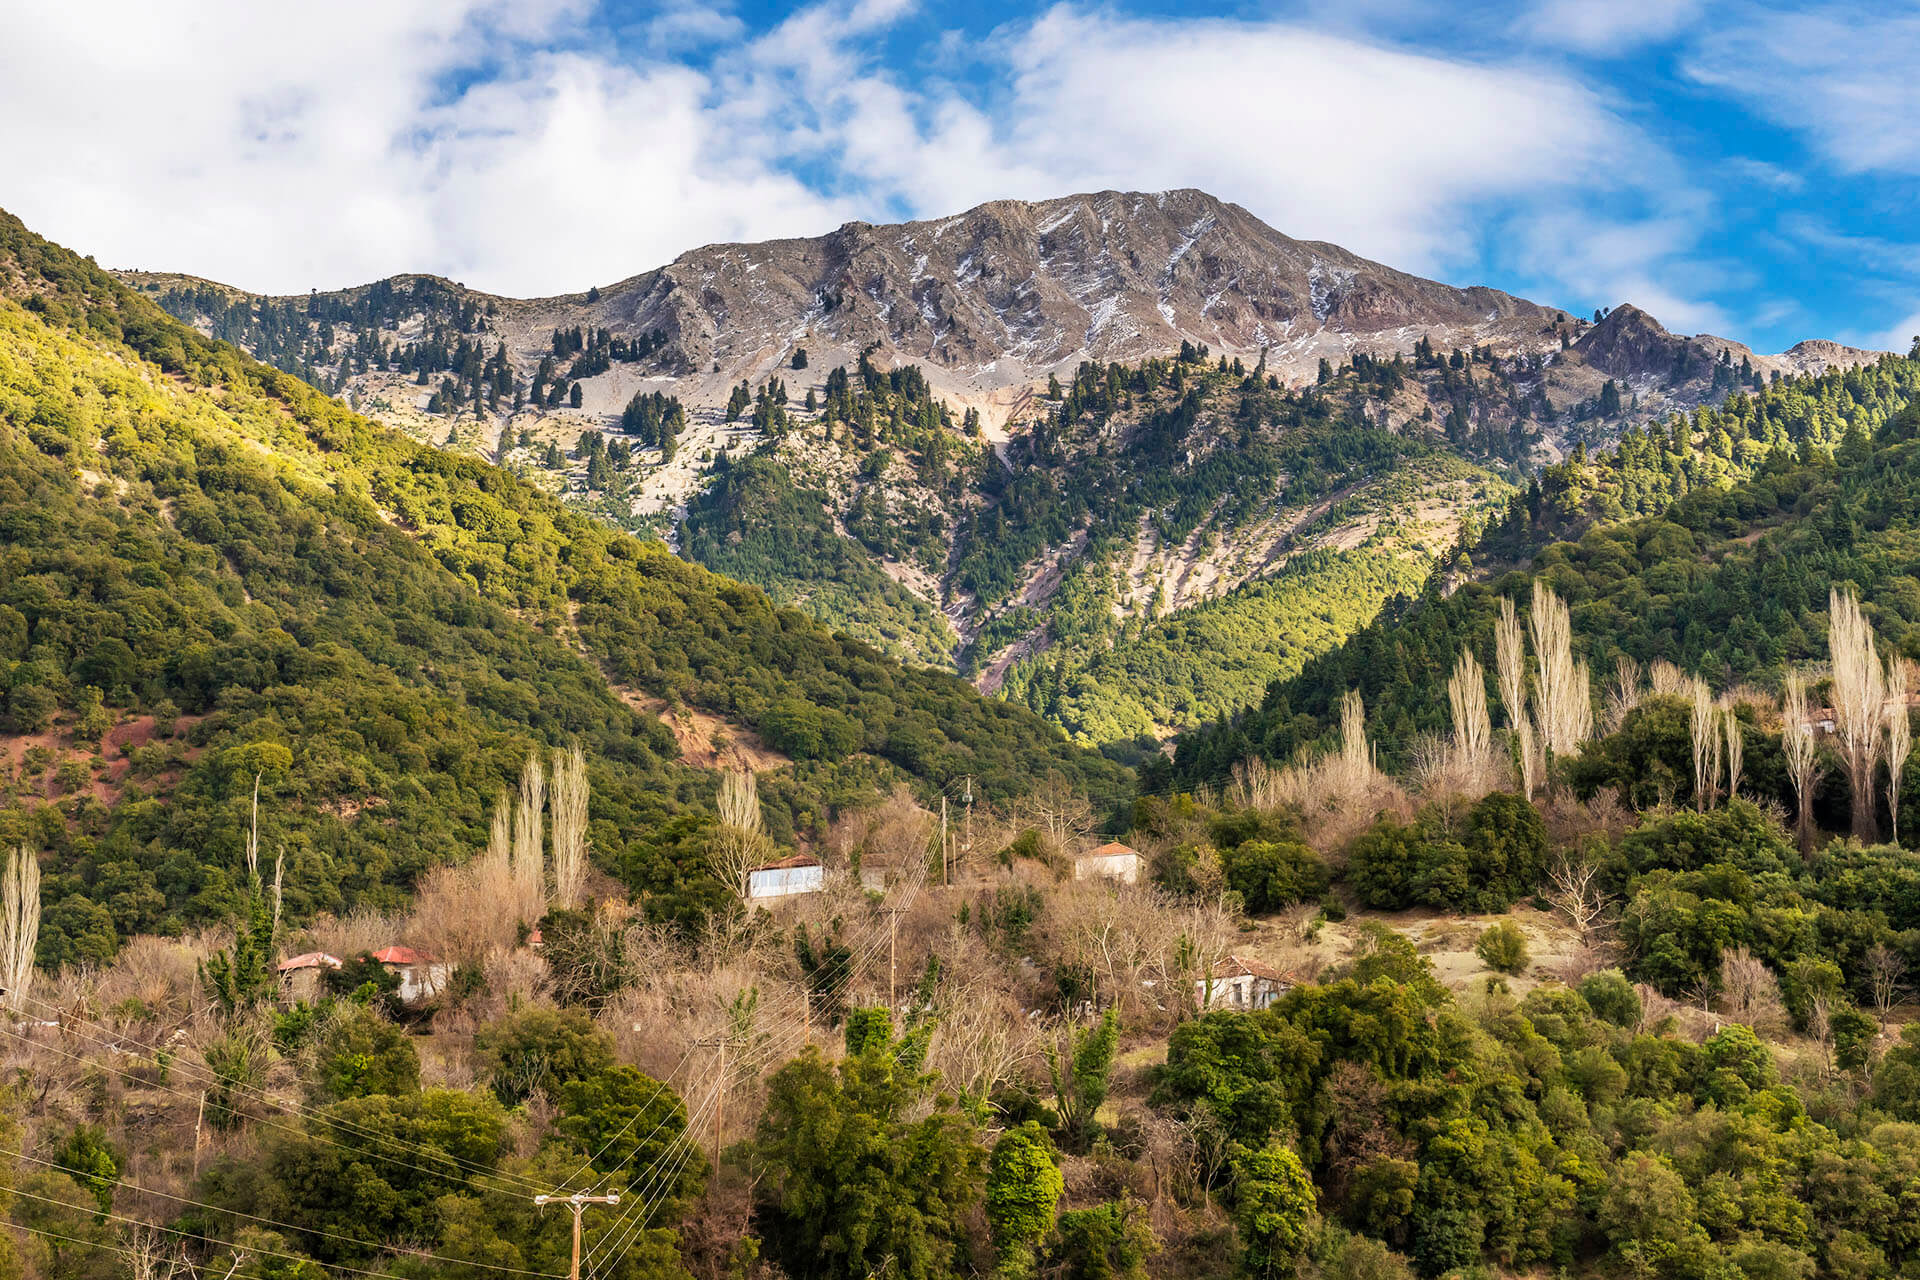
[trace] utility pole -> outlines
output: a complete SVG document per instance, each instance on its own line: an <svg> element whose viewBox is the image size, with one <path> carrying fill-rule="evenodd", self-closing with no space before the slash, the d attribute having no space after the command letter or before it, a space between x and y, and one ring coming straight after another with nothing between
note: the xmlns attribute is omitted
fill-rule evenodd
<svg viewBox="0 0 1920 1280"><path fill-rule="evenodd" d="M565 1196L544 1194L535 1195L532 1202L542 1207L550 1203L560 1203L568 1205L572 1211L572 1247L570 1280L580 1280L580 1269L582 1238L582 1214L589 1204L616 1205L621 1201L619 1194L596 1195L577 1192Z"/></svg>
<svg viewBox="0 0 1920 1280"><path fill-rule="evenodd" d="M895 946L897 930L897 918L904 908L898 905L881 908L889 916L889 1011L891 1015L897 1007L896 986Z"/></svg>
<svg viewBox="0 0 1920 1280"><path fill-rule="evenodd" d="M970 861L973 847L972 811L973 805L973 793L971 787L971 775L966 777L966 788L964 796L965 812L965 831L962 844L961 861L964 863Z"/></svg>
<svg viewBox="0 0 1920 1280"><path fill-rule="evenodd" d="M942 801L940 835L940 843L943 867L942 880L943 886L950 885L948 821L948 799L943 792Z"/></svg>
<svg viewBox="0 0 1920 1280"><path fill-rule="evenodd" d="M712 1139L716 1164L719 1158L724 1130L724 1107L726 1099L726 1048L740 1042L738 1035L731 1034L701 1038L693 1043L698 1047L712 1047L717 1050L718 1058L715 1079L716 1096L715 1100Z"/></svg>

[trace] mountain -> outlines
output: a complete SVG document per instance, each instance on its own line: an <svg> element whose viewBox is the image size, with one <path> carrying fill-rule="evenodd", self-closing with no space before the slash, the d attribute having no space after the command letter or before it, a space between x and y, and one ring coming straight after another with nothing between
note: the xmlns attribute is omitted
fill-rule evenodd
<svg viewBox="0 0 1920 1280"><path fill-rule="evenodd" d="M531 376L556 330L593 329L648 343L637 369L615 368L579 377L586 412L614 415L641 383L667 383L690 408L723 405L735 384L782 376L802 349L818 376L867 352L881 365L921 364L938 397L983 410L990 427L1011 421L1047 375L1066 376L1083 361L1124 362L1173 353L1185 341L1252 362L1265 352L1267 367L1291 382L1313 377L1320 360L1408 352L1423 337L1439 348L1487 346L1503 353L1553 350L1561 332L1587 328L1564 312L1485 287L1458 288L1391 269L1332 244L1288 238L1238 206L1192 189L1148 194L1107 191L1037 202L995 201L948 218L880 226L855 221L821 237L701 247L665 266L583 294L521 300L488 295L435 276L408 275L303 299L258 297L178 276L126 271L122 277L153 293L178 292L168 309L183 309L192 285L216 301L311 308L337 326L336 336L357 337L356 312L385 327L387 345L404 344L468 309L471 334L504 344L518 378ZM1829 343L1811 352L1802 347L1762 360L1762 371L1807 372L1868 355ZM370 394L393 385L355 370L348 385ZM328 342L311 363L338 375L338 346ZM197 319L220 320L204 305ZM1707 346L1747 349L1707 338Z"/></svg>
<svg viewBox="0 0 1920 1280"><path fill-rule="evenodd" d="M1677 337L1630 305L1589 321L1488 288L1457 288L1397 271L1329 244L1294 240L1204 192L1178 191L994 202L946 219L886 226L852 223L824 237L694 249L667 266L582 294L528 301L493 297L432 276L404 276L307 298L262 298L183 277L122 273L171 312L431 443L496 459L605 521L661 536L682 552L897 657L971 673L982 688L1025 700L1089 744L1164 735L1230 710L1419 580L1467 522L1481 524L1524 470L1676 410L1715 404L1773 379L1866 362L1872 354L1820 343L1765 357L1714 337ZM1338 622L1274 604L1334 593Z"/></svg>
<svg viewBox="0 0 1920 1280"><path fill-rule="evenodd" d="M0 524L9 553L0 571L0 650L6 678L4 837L47 851L43 963L102 959L131 932L185 929L229 918L245 891L242 850L253 784L259 779L263 850L285 849L291 916L396 902L424 869L485 846L489 810L530 750L580 744L590 756L598 864L662 910L727 891L704 873L701 849L717 757L771 767L762 788L770 833L783 842L811 838L836 810L905 783L930 791L968 775L982 795L1010 799L1055 772L1111 802L1126 788L1122 769L1077 749L1029 711L983 698L958 678L900 664L644 541L587 518L503 469L424 446L181 324L105 273L0 214Z"/></svg>

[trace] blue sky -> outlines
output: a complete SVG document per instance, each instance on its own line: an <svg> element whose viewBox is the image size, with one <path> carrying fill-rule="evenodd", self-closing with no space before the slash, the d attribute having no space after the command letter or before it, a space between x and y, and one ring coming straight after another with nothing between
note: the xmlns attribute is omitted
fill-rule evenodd
<svg viewBox="0 0 1920 1280"><path fill-rule="evenodd" d="M710 241L818 234L846 220L938 216L998 197L1038 198L1089 189L1203 187L1298 237L1331 240L1395 266L1459 283L1486 283L1582 312L1631 300L1681 331L1712 331L1773 351L1810 335L1904 349L1920 320L1920 0L1880 6L1570 0L1439 6L1385 0L1260 5L913 3L909 0L830 0L809 6L629 4L606 0L342 0L326 6L259 5L256 0L81 0L41 9L0 48L0 202L38 229L110 265L185 270L257 289L293 292L425 269L499 292L534 295L608 283Z"/></svg>

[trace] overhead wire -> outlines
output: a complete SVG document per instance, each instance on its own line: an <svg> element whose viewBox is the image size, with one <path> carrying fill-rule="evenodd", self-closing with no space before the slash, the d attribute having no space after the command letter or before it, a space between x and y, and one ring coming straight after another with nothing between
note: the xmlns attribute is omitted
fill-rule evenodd
<svg viewBox="0 0 1920 1280"><path fill-rule="evenodd" d="M698 1145L692 1135L697 1129L692 1116L679 1135L641 1173L637 1181L647 1189L619 1214L609 1235L605 1235L588 1253L589 1274L596 1275L617 1265L648 1225ZM776 1056L788 1052L806 1038L806 1032L789 1030L783 1037L772 1037L718 1076L706 1104L701 1107L701 1115L714 1106L736 1072L744 1079ZM880 947L886 943L888 928L876 926L872 937L856 952L850 948L839 962L838 980L845 981L876 957ZM893 910L904 910L916 900L925 882L931 858L922 858L902 902ZM612 1262L603 1263L604 1250L615 1249ZM664 1172L671 1162L672 1173Z"/></svg>
<svg viewBox="0 0 1920 1280"><path fill-rule="evenodd" d="M264 1089L235 1085L209 1070L193 1078L193 1069L180 1063L177 1069L208 1089L226 1087L245 1098L260 1102L277 1110L358 1138L386 1143L392 1147L445 1161L475 1174L519 1182L528 1187L543 1189L543 1184L514 1175L502 1174L481 1164L425 1144L414 1143L311 1109L297 1102L278 1100L268 1095ZM25 1000L62 1016L62 1030L76 1025L110 1033L110 1029L99 1023L68 1014L57 1006L28 996ZM121 1042L132 1044L150 1053L160 1053L160 1047L125 1037L113 1040L75 1033L79 1038L112 1051L120 1051ZM349 1148L321 1134L308 1133L309 1137L361 1154L359 1148ZM193 1096L173 1089L167 1089L179 1096Z"/></svg>
<svg viewBox="0 0 1920 1280"><path fill-rule="evenodd" d="M380 1248L379 1243L316 1228L288 1223L140 1185L125 1178L98 1179L98 1175L24 1152L0 1148L0 1155L29 1161L91 1182L95 1180L140 1194L152 1196L308 1236L322 1237L362 1247ZM406 1250L409 1254L486 1270L522 1276L540 1277L544 1280L560 1280L555 1274L498 1264L452 1258L422 1250Z"/></svg>
<svg viewBox="0 0 1920 1280"><path fill-rule="evenodd" d="M162 1085L155 1085L109 1063L60 1049L1 1025L0 1033L46 1052L50 1052L73 1061L102 1069L130 1081L163 1091L186 1100L199 1102L198 1095ZM432 1168L377 1151L358 1150L337 1142L329 1143L358 1155L380 1160L399 1168L464 1183L478 1190L500 1190L500 1187L484 1187L472 1178L462 1176L457 1169ZM330 1142L305 1130L257 1116L249 1116L255 1123L304 1138ZM426 1158L451 1160L440 1149L421 1146L416 1149ZM407 1149L408 1144L394 1139L394 1145ZM495 1176L490 1172L481 1176Z"/></svg>
<svg viewBox="0 0 1920 1280"><path fill-rule="evenodd" d="M94 1209L92 1214L97 1220L118 1222L168 1234L220 1248L236 1249L232 1243L181 1228L168 1226L111 1212ZM298 1254L246 1245L246 1251L297 1263L310 1263L355 1275L391 1280L391 1270L374 1271L341 1263L318 1263L313 1259ZM13 1187L8 1193L59 1207L85 1209L68 1201ZM485 1265L468 1263L459 1259L442 1258L422 1250L405 1251L416 1257L426 1257L459 1265ZM523 1275L539 1277L543 1280L565 1280L555 1273L535 1272L519 1272ZM94 1243L70 1237L61 1237L79 1243Z"/></svg>

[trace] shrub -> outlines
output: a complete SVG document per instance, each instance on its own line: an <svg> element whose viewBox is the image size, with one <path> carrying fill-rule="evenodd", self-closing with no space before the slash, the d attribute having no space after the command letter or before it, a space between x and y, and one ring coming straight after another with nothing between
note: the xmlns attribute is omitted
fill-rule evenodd
<svg viewBox="0 0 1920 1280"><path fill-rule="evenodd" d="M313 1091L316 1101L331 1102L374 1095L415 1094L419 1089L419 1056L404 1031L364 1007L355 1007L328 1027L321 1036L316 1055Z"/></svg>
<svg viewBox="0 0 1920 1280"><path fill-rule="evenodd" d="M1240 894L1248 912L1256 914L1275 911L1298 902L1317 898L1326 892L1330 878L1325 864L1314 850L1297 840L1249 840L1221 855L1228 886Z"/></svg>
<svg viewBox="0 0 1920 1280"><path fill-rule="evenodd" d="M1638 1025L1642 1012L1641 1001L1631 982L1618 969L1609 969L1589 975L1580 984L1578 990L1596 1016L1617 1026L1630 1028Z"/></svg>
<svg viewBox="0 0 1920 1280"><path fill-rule="evenodd" d="M1507 974L1518 974L1530 963L1530 954L1524 932L1511 921L1500 921L1484 931L1475 945L1476 954L1492 969Z"/></svg>
<svg viewBox="0 0 1920 1280"><path fill-rule="evenodd" d="M603 1072L615 1065L612 1041L583 1010L529 1007L510 1015L478 1032L474 1040L478 1069L488 1080L496 1096L509 1107L522 1102L537 1088L554 1097L563 1084Z"/></svg>

